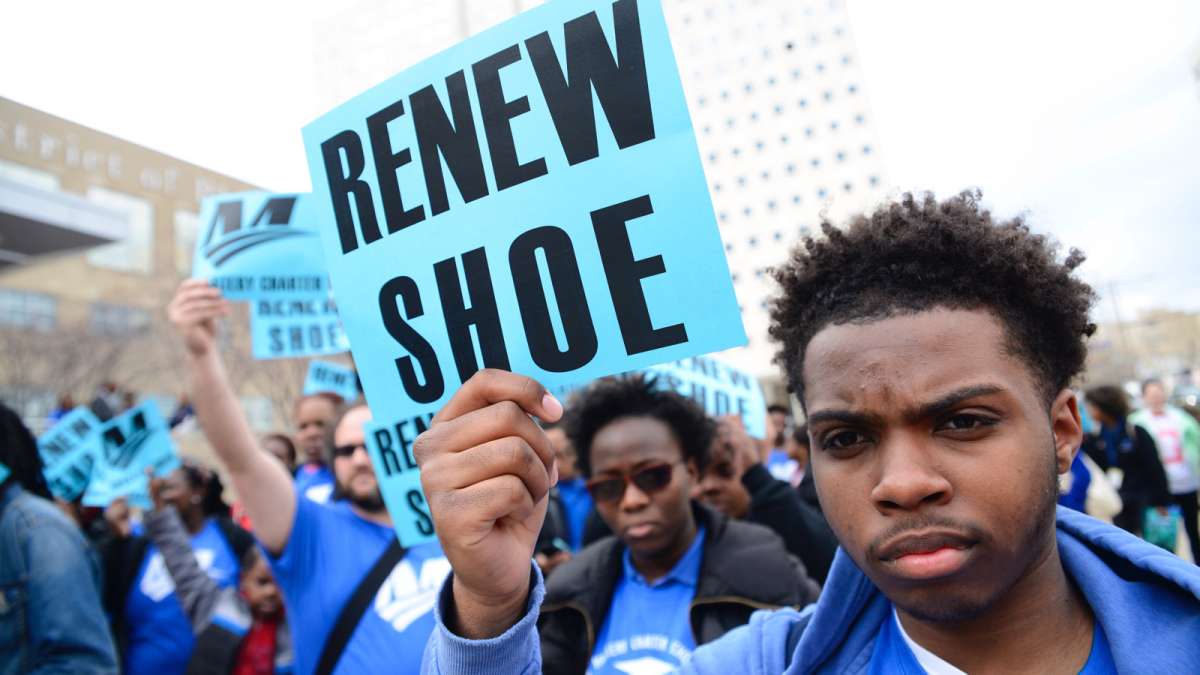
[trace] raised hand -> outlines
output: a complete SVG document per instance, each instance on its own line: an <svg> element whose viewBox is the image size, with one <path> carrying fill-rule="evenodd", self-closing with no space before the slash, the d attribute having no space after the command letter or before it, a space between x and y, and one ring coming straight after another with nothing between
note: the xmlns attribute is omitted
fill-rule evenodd
<svg viewBox="0 0 1200 675"><path fill-rule="evenodd" d="M210 351L215 342L217 319L229 313L229 304L221 295L219 290L202 279L187 279L180 286L167 308L168 317L190 354L194 356L202 356Z"/></svg>
<svg viewBox="0 0 1200 675"><path fill-rule="evenodd" d="M728 415L717 418L718 428L718 441L723 444L730 450L737 475L740 476L757 464L765 464L770 447L764 447L763 443L752 438L747 433L740 417L736 415ZM768 438L772 432L768 427Z"/></svg>
<svg viewBox="0 0 1200 675"><path fill-rule="evenodd" d="M155 477L153 467L147 467L146 472L150 495L153 505L154 511L160 511L164 508L166 501L163 494L166 486L166 481L161 477Z"/></svg>
<svg viewBox="0 0 1200 675"><path fill-rule="evenodd" d="M483 370L467 381L433 419L430 429L417 438L413 452L421 468L421 480L441 545L453 568L454 616L447 617L448 626L464 638L480 639L499 635L521 618L529 591L531 559L546 514L548 490L558 481L552 444L530 416L553 422L562 415L562 405L539 384L530 378L503 371Z"/></svg>
<svg viewBox="0 0 1200 675"><path fill-rule="evenodd" d="M120 497L111 502L104 510L104 517L111 530L117 537L122 539L127 538L132 535L132 514L125 497Z"/></svg>

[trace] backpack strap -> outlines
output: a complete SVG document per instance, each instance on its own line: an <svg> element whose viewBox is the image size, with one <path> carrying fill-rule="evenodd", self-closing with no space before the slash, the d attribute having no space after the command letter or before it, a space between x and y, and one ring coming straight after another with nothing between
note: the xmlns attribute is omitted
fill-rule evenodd
<svg viewBox="0 0 1200 675"><path fill-rule="evenodd" d="M315 675L331 675L367 608L383 583L407 551L394 538L360 582L340 612L323 646Z"/></svg>

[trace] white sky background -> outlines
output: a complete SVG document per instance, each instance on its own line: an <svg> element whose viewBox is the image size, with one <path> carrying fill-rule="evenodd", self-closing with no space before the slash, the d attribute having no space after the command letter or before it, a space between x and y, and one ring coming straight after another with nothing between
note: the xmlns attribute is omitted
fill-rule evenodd
<svg viewBox="0 0 1200 675"><path fill-rule="evenodd" d="M1200 310L1200 87L1190 72L1200 55L1200 2L1189 0L1142 0L1136 3L1012 0L847 0L891 183L898 189L931 189L943 196L977 185L999 215L1027 212L1031 225L1089 253L1083 273L1104 295L1096 317L1106 321L1114 312L1108 284L1115 284L1124 320L1153 305ZM299 128L321 113L314 107L312 37L323 13L313 0L197 3L133 1L100 3L41 0L7 6L0 48L0 95L280 192L310 188Z"/></svg>

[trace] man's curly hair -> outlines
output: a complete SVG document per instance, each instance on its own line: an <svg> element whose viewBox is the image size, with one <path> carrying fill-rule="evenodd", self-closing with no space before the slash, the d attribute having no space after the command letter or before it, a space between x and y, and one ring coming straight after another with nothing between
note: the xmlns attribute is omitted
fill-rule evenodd
<svg viewBox="0 0 1200 675"><path fill-rule="evenodd" d="M985 309L997 315L1006 329L1010 351L1026 362L1048 400L1053 398L1082 370L1086 357L1086 338L1096 330L1088 315L1096 293L1072 273L1086 259L1080 251L1071 249L1063 262L1057 261L1058 244L1045 236L1032 233L1021 217L997 223L979 203L982 194L968 191L940 202L928 193L918 196L908 193L868 215L857 216L843 231L822 222L823 239L806 237L784 266L772 272L781 289L772 302L770 336L781 344L776 359L785 370L790 385L803 403L803 364L807 345L818 332L830 325L867 322L941 307L951 309Z"/></svg>
<svg viewBox="0 0 1200 675"><path fill-rule="evenodd" d="M564 420L565 432L577 453L577 464L584 477L590 477L592 470L590 456L592 441L598 432L612 422L627 417L647 417L656 419L667 425L680 445L684 461L694 460L701 471L707 463L708 453L716 432L715 424L705 413L702 407L691 399L661 387L654 376L638 373L599 379L571 397Z"/></svg>

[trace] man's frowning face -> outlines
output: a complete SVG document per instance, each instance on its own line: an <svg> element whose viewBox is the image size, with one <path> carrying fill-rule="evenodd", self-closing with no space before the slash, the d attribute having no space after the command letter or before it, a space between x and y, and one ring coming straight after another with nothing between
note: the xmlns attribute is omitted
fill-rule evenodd
<svg viewBox="0 0 1200 675"><path fill-rule="evenodd" d="M955 620L979 615L1053 550L1057 474L1066 472L1081 436L1074 396L1064 390L1050 404L1027 363L1011 351L1001 322L989 311L935 309L868 322L827 326L809 341L804 360L805 401L812 441L811 465L824 511L843 548L893 603L914 616L928 620Z"/></svg>
<svg viewBox="0 0 1200 675"><path fill-rule="evenodd" d="M327 429L333 422L337 414L337 406L328 398L319 395L302 398L296 405L294 413L296 429L294 439L300 462L325 462L324 448Z"/></svg>

